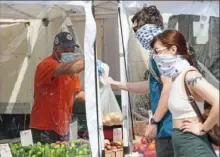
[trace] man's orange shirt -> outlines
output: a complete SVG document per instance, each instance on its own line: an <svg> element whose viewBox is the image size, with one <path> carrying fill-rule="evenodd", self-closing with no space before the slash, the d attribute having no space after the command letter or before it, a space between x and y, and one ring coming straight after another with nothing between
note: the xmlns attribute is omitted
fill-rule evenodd
<svg viewBox="0 0 220 157"><path fill-rule="evenodd" d="M55 132L60 135L67 135L69 130L69 123L71 119L73 102L74 102L75 94L81 91L81 88L78 75L75 74L73 77L67 75L63 75L58 77L53 77L54 71L59 62L54 59L50 56L43 60L37 67L35 75L34 90L34 104L32 109L30 123L30 127L33 128L43 130L51 130Z"/></svg>

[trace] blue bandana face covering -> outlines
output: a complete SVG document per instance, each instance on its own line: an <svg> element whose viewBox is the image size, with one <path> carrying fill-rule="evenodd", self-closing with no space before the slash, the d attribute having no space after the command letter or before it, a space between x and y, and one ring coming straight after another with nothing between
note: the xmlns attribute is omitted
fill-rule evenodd
<svg viewBox="0 0 220 157"><path fill-rule="evenodd" d="M161 26L160 28L159 26L152 24L145 24L145 25L141 27L141 28L136 31L135 35L136 37L144 48L148 50L151 50L150 43L150 42L154 37L155 36L162 32Z"/></svg>

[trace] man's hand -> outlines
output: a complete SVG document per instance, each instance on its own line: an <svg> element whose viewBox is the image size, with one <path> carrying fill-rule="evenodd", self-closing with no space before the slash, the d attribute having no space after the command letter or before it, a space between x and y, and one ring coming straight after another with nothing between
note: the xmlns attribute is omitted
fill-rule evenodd
<svg viewBox="0 0 220 157"><path fill-rule="evenodd" d="M146 137L148 142L152 142L152 140L154 140L157 134L157 125L151 124L149 124L145 132L145 137Z"/></svg>
<svg viewBox="0 0 220 157"><path fill-rule="evenodd" d="M82 91L78 93L75 97L75 98L77 101L81 101L84 102L85 100L85 95L84 91Z"/></svg>

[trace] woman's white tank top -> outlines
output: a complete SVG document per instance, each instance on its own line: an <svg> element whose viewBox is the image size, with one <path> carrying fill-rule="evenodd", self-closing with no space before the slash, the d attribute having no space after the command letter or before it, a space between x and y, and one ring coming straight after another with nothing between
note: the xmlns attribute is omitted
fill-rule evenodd
<svg viewBox="0 0 220 157"><path fill-rule="evenodd" d="M196 117L197 115L189 102L186 94L185 93L184 84L183 80L184 82L185 71L187 71L188 67L184 72L180 73L174 81L173 81L171 89L168 103L168 107L170 111L172 114L172 118L175 119L181 119L193 117ZM204 114L204 102L196 102L202 114L203 112Z"/></svg>

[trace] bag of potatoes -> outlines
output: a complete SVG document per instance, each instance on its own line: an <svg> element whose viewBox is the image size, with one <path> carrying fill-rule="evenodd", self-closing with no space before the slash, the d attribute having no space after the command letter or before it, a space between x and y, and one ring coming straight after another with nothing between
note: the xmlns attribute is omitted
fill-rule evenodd
<svg viewBox="0 0 220 157"><path fill-rule="evenodd" d="M100 80L102 84L101 88L100 89L100 94L101 104L103 125L110 126L117 125L121 125L122 123L122 113L118 103L115 96L113 92L110 83L109 85L105 79L108 77L109 68L107 64L103 64L104 73L101 77L100 75Z"/></svg>

